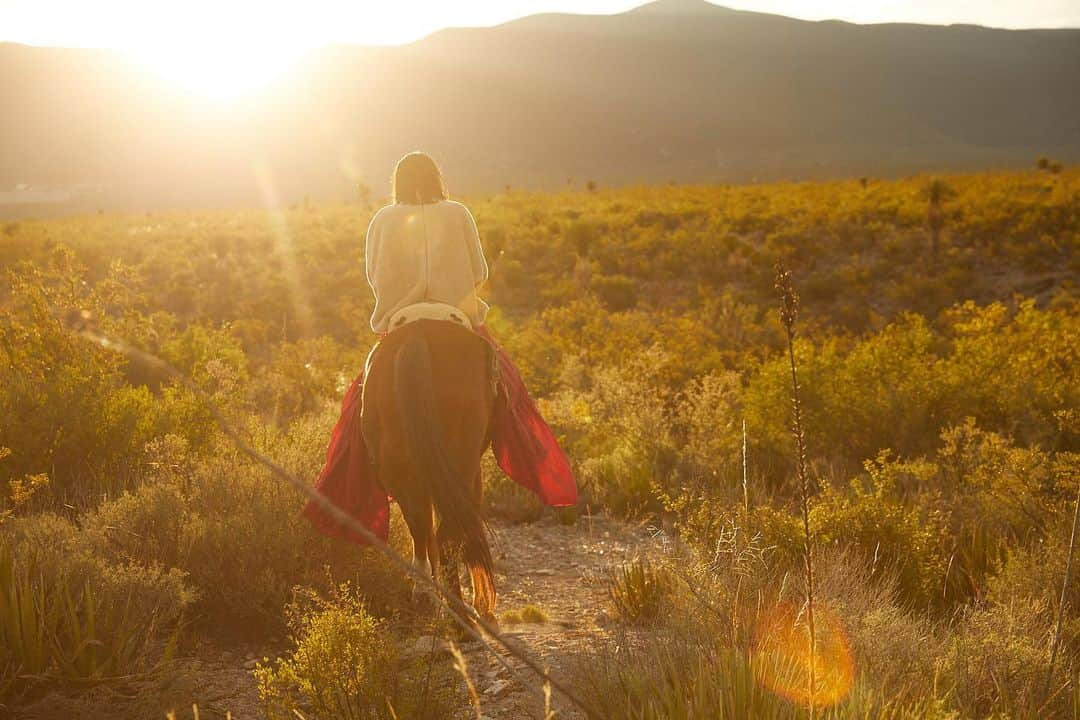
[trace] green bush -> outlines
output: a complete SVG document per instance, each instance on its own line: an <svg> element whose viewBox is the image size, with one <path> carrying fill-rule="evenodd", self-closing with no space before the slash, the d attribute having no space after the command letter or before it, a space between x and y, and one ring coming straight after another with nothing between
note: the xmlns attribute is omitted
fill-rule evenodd
<svg viewBox="0 0 1080 720"><path fill-rule="evenodd" d="M854 481L848 494L827 488L815 502L811 512L811 530L819 547L839 547L853 552L863 559L896 576L901 597L919 607L940 604L942 600L942 588L948 563L940 542L943 530L941 521L933 516L925 517L918 507L913 507L891 494L872 464L867 463L872 472L868 483ZM796 559L801 551L801 540L798 546L787 549L787 555Z"/></svg>
<svg viewBox="0 0 1080 720"><path fill-rule="evenodd" d="M1053 631L1053 615L1047 605L1040 601L1019 597L989 606L972 608L966 611L955 629L941 661L942 680L950 691L955 705L963 717L981 718L1000 717L1073 717L1076 709L1074 694L1068 690L1058 692L1073 680L1073 666L1067 657L1059 660L1048 691L1046 684L1049 667L1048 641Z"/></svg>
<svg viewBox="0 0 1080 720"><path fill-rule="evenodd" d="M297 584L323 588L330 582L361 574L372 606L382 611L395 607L408 590L403 579L375 554L358 552L353 545L317 535L300 513L304 499L298 491L230 447L222 445L212 457L193 460L186 454L185 444L174 437L152 445L153 458L149 476L139 488L103 505L83 519L86 535L95 552L113 561L175 567L184 571L191 586L199 591L192 615L203 624L236 636L254 636L283 629L282 611ZM286 435L268 429L261 440L278 462L300 475L311 477L317 465L312 445L322 441L325 419L313 420L295 423ZM395 514L392 537L399 548L405 544L402 525Z"/></svg>
<svg viewBox="0 0 1080 720"><path fill-rule="evenodd" d="M396 649L385 628L367 613L362 604L349 602L337 607L324 609L304 619L297 630L298 638L297 647L288 658L280 659L272 666L260 666L256 671L260 694L269 717L276 720L294 717L293 711L306 706L318 717L337 717L352 720L391 717L389 702L395 680Z"/></svg>
<svg viewBox="0 0 1080 720"><path fill-rule="evenodd" d="M675 466L676 451L673 443L665 394L653 381L664 372L668 357L656 347L622 367L598 369L579 380L585 389L568 389L542 408L556 429L561 432L567 451L577 462L578 479L587 500L603 505L618 513L631 515L660 509L660 496L666 486L677 481L672 472Z"/></svg>
<svg viewBox="0 0 1080 720"><path fill-rule="evenodd" d="M631 309L637 304L638 299L637 290L638 282L631 278L621 275L599 276L591 280L590 286L607 309L613 312L618 312Z"/></svg>
<svg viewBox="0 0 1080 720"><path fill-rule="evenodd" d="M669 598L674 580L666 570L639 559L629 564L609 570L606 579L608 601L616 617L627 622L646 624L657 619Z"/></svg>
<svg viewBox="0 0 1080 720"><path fill-rule="evenodd" d="M15 677L39 680L101 680L148 671L169 657L183 612L193 598L181 571L123 563L110 563L92 554L82 534L66 520L48 514L11 521L0 528L0 667L6 674L10 692L26 686L28 681L12 682Z"/></svg>
<svg viewBox="0 0 1080 720"><path fill-rule="evenodd" d="M481 463L484 505L486 515L513 523L534 522L543 516L544 506L534 494L506 476L498 466L492 454L487 452L483 457Z"/></svg>
<svg viewBox="0 0 1080 720"><path fill-rule="evenodd" d="M295 717L294 711L300 710L315 717L332 717L347 720L378 720L409 717L434 719L448 716L451 710L448 705L454 698L438 687L448 679L444 672L436 671L438 678L428 676L431 670L402 658L387 625L373 617L347 584L336 589L326 601L310 595L292 606L292 628L296 647L285 657L259 665L254 671L264 708L270 720L284 720Z"/></svg>

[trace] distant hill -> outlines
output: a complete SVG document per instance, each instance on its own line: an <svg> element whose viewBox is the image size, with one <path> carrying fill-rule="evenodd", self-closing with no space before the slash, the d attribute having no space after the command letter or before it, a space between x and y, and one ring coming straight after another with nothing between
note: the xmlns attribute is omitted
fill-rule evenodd
<svg viewBox="0 0 1080 720"><path fill-rule="evenodd" d="M892 175L916 171L1030 164L1040 154L1070 162L1080 159L1080 30L1002 30L971 26L857 25L836 21L814 22L727 9L698 0L661 0L616 16L536 15L491 28L445 30L403 47L332 46L312 55L258 97L214 111L175 93L116 53L0 44L0 191L19 185L81 188L86 207L143 209L260 203L268 187L283 202L326 197L354 198L360 181L382 194L394 160L408 149L427 148L442 161L454 192L490 191L505 186L548 189L591 180L606 184ZM0 206L0 214L26 213L26 203Z"/></svg>

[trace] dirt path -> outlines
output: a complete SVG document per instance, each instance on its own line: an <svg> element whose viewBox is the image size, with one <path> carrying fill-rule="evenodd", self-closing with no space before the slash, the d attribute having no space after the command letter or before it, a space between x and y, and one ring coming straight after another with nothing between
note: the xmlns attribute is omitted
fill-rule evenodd
<svg viewBox="0 0 1080 720"><path fill-rule="evenodd" d="M499 613L535 604L550 617L545 624L502 624L503 633L521 644L535 658L545 664L556 679L567 680L575 661L594 641L606 637L610 623L606 611L606 593L602 579L607 568L637 557L660 554L663 545L645 528L598 516L581 518L575 526L561 525L551 517L528 525L494 525ZM463 648L476 689L480 695L483 717L495 720L543 716L543 703L514 680L500 664L476 644ZM581 718L557 695L553 703L559 719ZM535 678L517 659L507 656L512 666L531 682ZM461 717L476 717L472 712Z"/></svg>

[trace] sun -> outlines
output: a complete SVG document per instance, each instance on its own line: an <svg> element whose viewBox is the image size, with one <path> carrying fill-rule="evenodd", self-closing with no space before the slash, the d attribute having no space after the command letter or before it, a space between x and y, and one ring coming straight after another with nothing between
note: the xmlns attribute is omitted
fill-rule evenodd
<svg viewBox="0 0 1080 720"><path fill-rule="evenodd" d="M163 38L127 46L127 54L140 66L185 93L211 100L224 101L239 99L262 90L299 62L300 58L312 50L312 44L279 32L259 33L239 29L227 32L220 29L216 32L193 35L178 31L175 37L186 39Z"/></svg>
<svg viewBox="0 0 1080 720"><path fill-rule="evenodd" d="M123 50L137 64L172 87L198 98L229 103L247 97L272 84L305 56L334 44L391 45L407 42L433 30L442 21L418 17L414 7L407 4L335 3L327 4L327 0L309 0L308 4L268 3L257 0L188 0L165 13L156 11L157 3L132 3L128 21L111 29L114 40L107 45Z"/></svg>
<svg viewBox="0 0 1080 720"><path fill-rule="evenodd" d="M231 42L204 42L181 46L169 44L133 48L128 52L142 67L186 93L217 101L229 101L243 98L265 88L301 59L308 49L300 45L290 45L241 36Z"/></svg>

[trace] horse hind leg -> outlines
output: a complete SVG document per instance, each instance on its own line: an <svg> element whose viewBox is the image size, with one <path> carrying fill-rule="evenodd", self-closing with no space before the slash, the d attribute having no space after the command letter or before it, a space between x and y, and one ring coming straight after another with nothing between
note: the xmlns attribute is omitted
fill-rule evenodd
<svg viewBox="0 0 1080 720"><path fill-rule="evenodd" d="M486 530L482 524L464 538L449 535L445 525L441 524L438 532L442 566L441 576L445 587L458 599L464 603L461 580L461 565L466 563L470 576L472 591L472 606L478 616L484 620L493 623L496 597L491 556L485 534ZM473 500L477 500L480 486L479 472L471 489Z"/></svg>
<svg viewBox="0 0 1080 720"><path fill-rule="evenodd" d="M494 623L497 597L494 581L494 567L486 535L487 528L482 525L480 535L471 539L465 550L465 559L468 564L473 595L473 605L478 615L486 621ZM470 490L473 504L478 508L482 506L482 475L479 467L473 476Z"/></svg>
<svg viewBox="0 0 1080 720"><path fill-rule="evenodd" d="M430 576L434 581L438 582L440 577L441 557L437 533L433 531L429 534L428 541L427 554L429 565Z"/></svg>
<svg viewBox="0 0 1080 720"><path fill-rule="evenodd" d="M426 529L421 535L413 537L414 549L413 563L416 570L423 576L433 576L435 562L430 553L430 540L434 533L429 520ZM412 599L414 604L422 604L430 600L431 592L429 588L414 579L412 583Z"/></svg>
<svg viewBox="0 0 1080 720"><path fill-rule="evenodd" d="M400 497L399 502L413 541L413 566L422 575L431 577L437 559L431 557L430 550L434 536L431 500L425 502L409 502ZM411 604L420 607L431 603L431 590L414 578L411 581Z"/></svg>
<svg viewBox="0 0 1080 720"><path fill-rule="evenodd" d="M439 558L440 571L438 575L444 587L458 600L464 603L460 578L460 569L462 550L460 538L450 536L447 531L447 526L441 523L437 534L436 553Z"/></svg>

